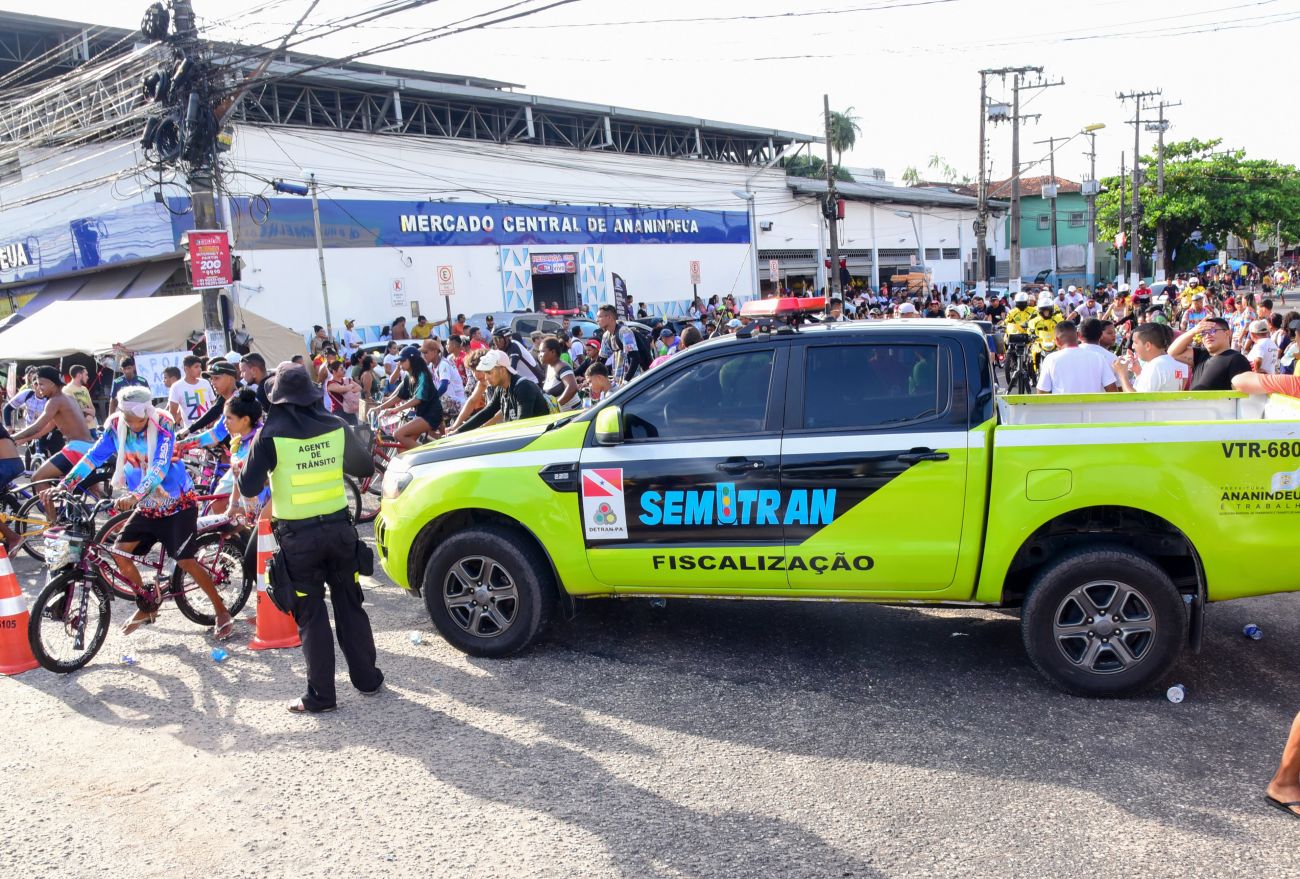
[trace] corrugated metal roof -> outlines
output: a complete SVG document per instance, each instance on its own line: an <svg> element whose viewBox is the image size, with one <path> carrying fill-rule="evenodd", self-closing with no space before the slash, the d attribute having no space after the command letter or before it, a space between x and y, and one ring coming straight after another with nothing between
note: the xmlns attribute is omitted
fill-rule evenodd
<svg viewBox="0 0 1300 879"><path fill-rule="evenodd" d="M872 201L939 207L977 208L978 204L977 198L939 189L901 187L878 183L836 182L836 189L839 196L852 200ZM805 195L824 195L828 189L824 179L789 177L787 182L793 193ZM994 211L1006 210L1006 202L990 200L989 205Z"/></svg>
<svg viewBox="0 0 1300 879"><path fill-rule="evenodd" d="M544 109L610 116L635 122L688 127L794 143L823 142L820 137L775 129L514 92L505 89L524 88L519 84L479 77L439 73L358 62L335 62L324 56L290 53L276 57L266 74L294 80L328 83L332 85L403 90L515 106L528 105ZM31 32L57 34L88 29L107 37L126 38L137 32L127 30L0 11L0 30L10 28ZM252 70L263 57L264 49L226 44L215 44L218 54L227 53L227 59L248 56L243 65Z"/></svg>

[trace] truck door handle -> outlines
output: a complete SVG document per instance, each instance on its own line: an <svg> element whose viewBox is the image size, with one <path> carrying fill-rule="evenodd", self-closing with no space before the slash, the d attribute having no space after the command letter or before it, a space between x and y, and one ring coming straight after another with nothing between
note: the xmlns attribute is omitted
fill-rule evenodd
<svg viewBox="0 0 1300 879"><path fill-rule="evenodd" d="M717 470L728 473L738 473L763 469L767 466L763 460L739 459L726 460L715 465Z"/></svg>
<svg viewBox="0 0 1300 879"><path fill-rule="evenodd" d="M924 461L944 461L949 460L949 454L945 452L940 452L930 448L920 447L915 447L908 452L897 455L897 460L903 464L912 465Z"/></svg>

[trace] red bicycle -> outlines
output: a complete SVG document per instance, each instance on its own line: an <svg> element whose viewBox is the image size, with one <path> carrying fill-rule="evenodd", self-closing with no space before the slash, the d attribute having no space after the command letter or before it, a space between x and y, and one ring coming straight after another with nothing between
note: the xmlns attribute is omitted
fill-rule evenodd
<svg viewBox="0 0 1300 879"><path fill-rule="evenodd" d="M44 542L48 581L31 609L27 636L34 656L42 667L61 674L78 670L96 656L106 637L110 622L112 598L153 603L171 600L186 618L204 627L215 624L215 609L195 582L159 548L140 558L118 549L112 543L130 512L113 517L96 535L95 515L113 505L111 498L93 503L86 497L60 492L55 497L58 508L56 523L47 531ZM241 611L251 594L252 584L244 561L247 533L225 527L198 533L195 559L207 572L232 617ZM117 569L114 558L128 559L139 569L144 586L138 587Z"/></svg>

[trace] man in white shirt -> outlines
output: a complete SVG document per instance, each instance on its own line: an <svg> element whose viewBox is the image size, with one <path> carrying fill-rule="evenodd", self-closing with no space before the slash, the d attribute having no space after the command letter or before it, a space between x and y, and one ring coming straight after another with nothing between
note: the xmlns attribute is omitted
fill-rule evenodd
<svg viewBox="0 0 1300 879"><path fill-rule="evenodd" d="M354 330L355 320L349 319L345 321L345 329L341 336L340 354L343 360L348 361L354 352L361 347L363 343L363 338Z"/></svg>
<svg viewBox="0 0 1300 879"><path fill-rule="evenodd" d="M1277 344L1271 337L1268 321L1263 320L1255 320L1250 324L1249 329L1251 344L1246 356L1254 372L1262 374L1276 374L1280 353Z"/></svg>
<svg viewBox="0 0 1300 879"><path fill-rule="evenodd" d="M1116 334L1113 322L1093 318L1082 322L1079 326L1080 343L1079 348L1097 357L1103 364L1107 372L1108 377L1113 374L1112 365L1118 358L1110 348L1115 344Z"/></svg>
<svg viewBox="0 0 1300 879"><path fill-rule="evenodd" d="M1189 368L1166 353L1171 341L1169 327L1148 322L1137 327L1133 334L1133 349L1138 361L1127 366L1122 359L1117 359L1112 366L1125 392L1149 393L1154 392L1173 392L1182 390L1190 374ZM1136 379L1130 381L1129 368L1136 374Z"/></svg>
<svg viewBox="0 0 1300 879"><path fill-rule="evenodd" d="M1055 327L1054 332L1058 350L1044 358L1037 388L1039 394L1069 394L1098 393L1117 390L1117 383L1114 374L1099 357L1079 346L1077 329L1071 321L1063 321Z"/></svg>
<svg viewBox="0 0 1300 879"><path fill-rule="evenodd" d="M186 427L203 415L218 398L210 383L202 377L202 361L198 356L190 355L183 359L183 377L171 385L168 394L168 409L179 424Z"/></svg>

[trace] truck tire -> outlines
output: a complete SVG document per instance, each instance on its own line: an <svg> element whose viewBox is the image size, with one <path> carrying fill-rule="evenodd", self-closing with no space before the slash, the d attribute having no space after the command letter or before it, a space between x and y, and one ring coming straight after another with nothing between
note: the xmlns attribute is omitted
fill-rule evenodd
<svg viewBox="0 0 1300 879"><path fill-rule="evenodd" d="M1180 655L1187 633L1187 614L1183 599L1166 573L1144 554L1122 546L1096 546L1069 552L1043 569L1032 584L1022 608L1021 620L1022 640L1033 665L1054 684L1071 693L1088 696L1118 696L1150 688L1170 671Z"/></svg>
<svg viewBox="0 0 1300 879"><path fill-rule="evenodd" d="M461 531L439 545L425 566L422 595L433 625L450 645L474 657L503 657L530 646L549 623L555 604L555 588L549 564L529 542L507 528L484 526Z"/></svg>

